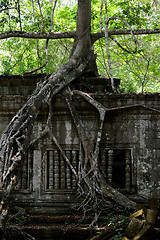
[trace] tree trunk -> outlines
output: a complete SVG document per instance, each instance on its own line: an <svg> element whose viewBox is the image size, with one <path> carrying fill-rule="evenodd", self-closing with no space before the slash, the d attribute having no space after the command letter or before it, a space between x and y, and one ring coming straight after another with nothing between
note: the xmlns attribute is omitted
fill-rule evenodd
<svg viewBox="0 0 160 240"><path fill-rule="evenodd" d="M77 37L75 41L71 56L68 62L62 66L46 80L36 88L35 92L22 108L11 121L2 135L0 143L0 149L1 187L3 194L1 201L1 212L0 219L3 227L8 211L8 204L7 202L10 194L16 182L17 173L17 169L21 161L21 154L26 152L32 140L31 135L32 137L33 124L40 110L45 103L49 103L52 97L66 87L70 82L88 72L94 76L98 74L97 72L96 59L92 47L90 31L91 21L91 0L79 0L78 3L77 28ZM86 154L86 161L84 166L84 177L78 180L80 189L87 192L86 193L89 205L92 202L95 209L97 208L97 195L105 195L115 201L119 202L120 205L124 205L124 199L122 200L122 195L113 189L108 185L104 183L104 179L101 183L102 178L98 167L97 162L100 142L97 137L96 151L93 151L93 146L89 147L90 144L86 145L83 141L84 130L83 132L81 140ZM103 125L105 117L100 111L100 115L102 116L100 129L98 134L101 135ZM125 206L128 202L128 208L134 208L135 204L125 198ZM69 99L68 101L71 111L74 112L74 107ZM75 122L79 121L75 114L72 118L75 118ZM77 131L80 131L79 126L77 123ZM102 189L97 190L96 184ZM90 175L92 179L88 179ZM90 194L88 196L88 188ZM87 145L88 149L85 149ZM81 186L85 185L85 187ZM77 177L78 179L78 172Z"/></svg>
<svg viewBox="0 0 160 240"><path fill-rule="evenodd" d="M75 39L73 47L71 52L71 56L74 56L78 54L82 55L82 59L86 61L87 59L88 65L86 71L86 72L90 72L93 76L98 76L98 72L96 62L96 55L95 55L92 47L91 34L91 0L80 0L78 1L77 20L77 31L76 29L77 34Z"/></svg>

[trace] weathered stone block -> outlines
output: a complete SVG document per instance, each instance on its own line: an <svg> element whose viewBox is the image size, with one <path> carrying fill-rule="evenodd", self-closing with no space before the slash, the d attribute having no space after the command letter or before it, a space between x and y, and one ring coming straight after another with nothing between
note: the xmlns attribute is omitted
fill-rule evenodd
<svg viewBox="0 0 160 240"><path fill-rule="evenodd" d="M148 203L148 204L151 209L155 209L160 210L160 196L156 196L158 197L151 198Z"/></svg>
<svg viewBox="0 0 160 240"><path fill-rule="evenodd" d="M133 238L141 229L144 223L144 221L142 221L136 218L133 218L129 224L127 228L124 233L125 236L129 238Z"/></svg>
<svg viewBox="0 0 160 240"><path fill-rule="evenodd" d="M155 225L158 213L158 211L150 209L147 209L146 222L147 224L151 225Z"/></svg>
<svg viewBox="0 0 160 240"><path fill-rule="evenodd" d="M144 226L140 232L135 236L134 236L133 240L149 240L154 239L154 238L156 235L156 231L151 225L148 225Z"/></svg>

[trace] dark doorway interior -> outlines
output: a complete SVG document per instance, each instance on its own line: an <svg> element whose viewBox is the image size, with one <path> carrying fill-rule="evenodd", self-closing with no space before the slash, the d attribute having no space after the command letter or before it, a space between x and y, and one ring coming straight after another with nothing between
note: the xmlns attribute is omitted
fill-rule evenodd
<svg viewBox="0 0 160 240"><path fill-rule="evenodd" d="M115 188L125 188L125 176L126 174L125 175L126 170L125 172L126 165L125 154L125 150L114 150L113 156L112 169L112 186Z"/></svg>

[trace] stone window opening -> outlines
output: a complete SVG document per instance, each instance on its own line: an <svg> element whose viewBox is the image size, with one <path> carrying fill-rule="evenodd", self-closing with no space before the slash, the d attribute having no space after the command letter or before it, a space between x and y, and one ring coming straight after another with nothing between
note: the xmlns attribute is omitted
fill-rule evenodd
<svg viewBox="0 0 160 240"><path fill-rule="evenodd" d="M72 172L70 168L66 163L60 151L58 150L47 150L46 169L46 185L45 183L46 189L47 191L58 190L72 190L76 189L76 179ZM79 150L64 150L64 153L66 156L70 161L75 169L77 170L78 166L79 156Z"/></svg>
<svg viewBox="0 0 160 240"><path fill-rule="evenodd" d="M132 180L131 157L131 150L129 149L100 149L100 163L103 170L107 179L107 181L110 185L116 189L122 189L130 191L132 187Z"/></svg>
<svg viewBox="0 0 160 240"><path fill-rule="evenodd" d="M130 191L132 188L132 179L131 156L131 149L115 149L101 148L100 151L99 159L101 167L109 184L116 189L126 190ZM45 191L67 190L71 191L77 189L76 179L72 172L70 168L66 163L60 151L56 149L47 150L45 169ZM29 150L26 155L24 159L20 173L20 180L16 188L18 190L31 190L33 183L33 150ZM76 171L78 171L79 157L79 150L74 150L66 149L68 150L63 150L65 155L69 159Z"/></svg>
<svg viewBox="0 0 160 240"><path fill-rule="evenodd" d="M19 170L19 174L18 172L19 177L19 181L18 181L15 189L17 190L28 191L32 190L33 186L33 149L28 149L28 150L25 155L22 155L23 162L22 160L21 164L21 168Z"/></svg>

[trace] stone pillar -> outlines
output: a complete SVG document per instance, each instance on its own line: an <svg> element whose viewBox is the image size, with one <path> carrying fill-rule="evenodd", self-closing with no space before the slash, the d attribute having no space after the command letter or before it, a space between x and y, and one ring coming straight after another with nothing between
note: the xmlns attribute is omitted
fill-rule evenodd
<svg viewBox="0 0 160 240"><path fill-rule="evenodd" d="M71 189L71 173L69 165L66 163L66 187L67 189ZM71 155L72 151L71 150L67 150L66 152L65 150L65 154L66 156L70 161L71 163Z"/></svg>
<svg viewBox="0 0 160 240"><path fill-rule="evenodd" d="M55 189L59 189L59 179L60 175L59 170L59 159L60 161L59 156L58 150L57 152L55 149L54 154L54 187Z"/></svg>
<svg viewBox="0 0 160 240"><path fill-rule="evenodd" d="M60 155L60 161L61 163L60 168L61 182L61 187L60 185L61 189L65 189L65 161L62 155Z"/></svg>
<svg viewBox="0 0 160 240"><path fill-rule="evenodd" d="M78 152L75 150L73 150L72 153L72 164L75 170L77 170L77 163L78 155L77 157ZM76 178L72 173L72 188L73 190L77 188L76 182Z"/></svg>
<svg viewBox="0 0 160 240"><path fill-rule="evenodd" d="M101 149L100 154L101 152L101 165L104 172L106 174L107 169L106 166L106 149Z"/></svg>
<svg viewBox="0 0 160 240"><path fill-rule="evenodd" d="M42 186L41 179L41 158L42 160L41 151L39 150L34 150L33 161L33 191L37 192L36 193L37 198L38 197L40 192L41 184Z"/></svg>
<svg viewBox="0 0 160 240"><path fill-rule="evenodd" d="M125 183L125 188L128 190L130 190L130 183L131 179L130 166L130 151L128 148L125 152L126 164L126 168L125 169L126 173L125 178L126 176Z"/></svg>
<svg viewBox="0 0 160 240"><path fill-rule="evenodd" d="M28 150L28 189L32 190L33 188L33 149L29 149L31 150Z"/></svg>
<svg viewBox="0 0 160 240"><path fill-rule="evenodd" d="M22 189L27 189L28 177L27 178L28 174L28 166L27 168L28 164L28 152L25 156L24 154L24 159L22 167Z"/></svg>
<svg viewBox="0 0 160 240"><path fill-rule="evenodd" d="M108 153L108 182L111 183L112 181L112 169L113 159L113 155L114 151L113 150L109 150Z"/></svg>
<svg viewBox="0 0 160 240"><path fill-rule="evenodd" d="M53 171L54 173L53 168L53 166L54 152L55 151L51 150L48 152L49 167L48 165L49 169L49 180L48 178L49 182L49 188L50 190L53 189L54 184Z"/></svg>

